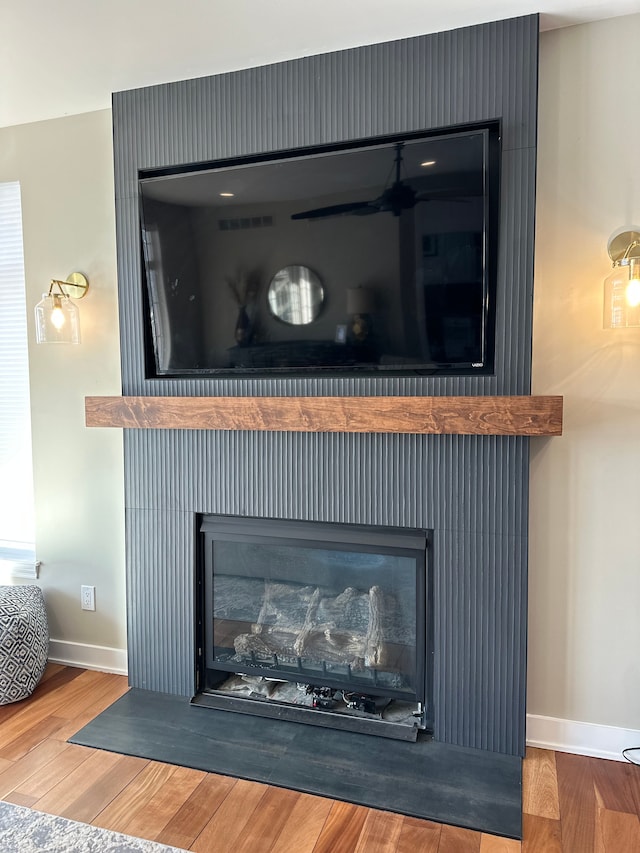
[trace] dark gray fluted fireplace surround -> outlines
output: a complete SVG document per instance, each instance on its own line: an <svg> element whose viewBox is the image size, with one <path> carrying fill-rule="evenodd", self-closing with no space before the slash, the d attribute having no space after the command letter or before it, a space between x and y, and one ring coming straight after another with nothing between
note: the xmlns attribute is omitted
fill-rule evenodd
<svg viewBox="0 0 640 853"><path fill-rule="evenodd" d="M115 94L113 104L123 394L149 396L517 395L530 393L531 334L536 148L538 17L528 17L353 49L246 70ZM499 118L502 128L501 201L495 374L490 376L394 378L334 377L258 379L145 378L137 171L376 136L453 126ZM433 578L433 716L435 741L522 756L525 740L527 536L529 446L527 437L191 430L127 429L125 435L129 681L133 687L191 698L195 692L195 561L198 517L209 514L429 529Z"/></svg>

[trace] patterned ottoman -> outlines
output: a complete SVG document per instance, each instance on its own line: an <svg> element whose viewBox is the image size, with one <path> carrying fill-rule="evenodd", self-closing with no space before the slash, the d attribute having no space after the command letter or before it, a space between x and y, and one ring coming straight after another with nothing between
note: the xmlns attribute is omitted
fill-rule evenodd
<svg viewBox="0 0 640 853"><path fill-rule="evenodd" d="M0 706L26 698L31 694L42 677L46 665L49 642L48 625L42 590L36 586L0 586Z"/></svg>

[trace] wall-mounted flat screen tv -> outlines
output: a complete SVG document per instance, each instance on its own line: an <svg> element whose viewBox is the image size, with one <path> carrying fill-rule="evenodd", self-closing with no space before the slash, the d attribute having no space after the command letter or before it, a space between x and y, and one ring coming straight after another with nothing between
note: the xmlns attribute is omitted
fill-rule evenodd
<svg viewBox="0 0 640 853"><path fill-rule="evenodd" d="M491 373L493 368L500 155L498 123L432 133L369 139L341 145L289 151L139 174L144 293L147 312L147 371L150 376L210 375L223 376L331 374L410 375Z"/></svg>

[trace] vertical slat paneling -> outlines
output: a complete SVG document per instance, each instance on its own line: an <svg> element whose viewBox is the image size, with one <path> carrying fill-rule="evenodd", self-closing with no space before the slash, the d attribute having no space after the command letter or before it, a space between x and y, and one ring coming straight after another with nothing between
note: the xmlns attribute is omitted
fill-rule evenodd
<svg viewBox="0 0 640 853"><path fill-rule="evenodd" d="M528 393L530 389L531 319L534 213L538 19L529 17L318 56L258 68L114 95L114 130L122 352L124 393L146 395L393 395ZM145 379L137 189L138 170L479 121L501 118L503 146L495 375L483 377L211 379ZM189 695L193 692L193 607L194 513L210 513L430 528L434 531L431 554L434 594L434 713L439 740L508 752L520 752L524 745L528 443L526 439L446 436L303 434L133 430L125 435L130 677L135 686Z"/></svg>
<svg viewBox="0 0 640 853"><path fill-rule="evenodd" d="M524 739L524 702L525 678L523 629L526 624L526 511L526 495L519 482L527 483L528 440L496 438L478 441L470 437L451 437L436 469L436 493L454 495L453 500L445 503L446 511L434 531L433 556L435 606L435 674L436 738L449 742L470 743L500 751L517 752Z"/></svg>
<svg viewBox="0 0 640 853"><path fill-rule="evenodd" d="M137 687L190 696L194 693L194 664L195 630L193 568L194 540L194 520L191 513L175 513L167 511L145 511L126 509L127 551L127 608L129 647L129 682Z"/></svg>

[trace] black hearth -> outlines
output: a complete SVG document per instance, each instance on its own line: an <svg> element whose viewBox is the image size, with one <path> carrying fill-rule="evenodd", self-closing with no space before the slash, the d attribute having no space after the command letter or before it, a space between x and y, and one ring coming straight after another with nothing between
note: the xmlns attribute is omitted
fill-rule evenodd
<svg viewBox="0 0 640 853"><path fill-rule="evenodd" d="M431 712L431 609L427 571L427 533L420 530L233 517L209 515L202 519L197 644L200 692L195 702L217 708L411 740L429 725Z"/></svg>

